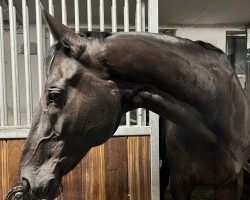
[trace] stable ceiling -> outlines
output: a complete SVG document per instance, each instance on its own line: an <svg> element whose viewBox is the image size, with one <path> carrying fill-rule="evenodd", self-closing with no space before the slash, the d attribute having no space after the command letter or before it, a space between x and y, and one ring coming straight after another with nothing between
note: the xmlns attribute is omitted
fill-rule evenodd
<svg viewBox="0 0 250 200"><path fill-rule="evenodd" d="M159 0L159 22L160 26L181 25L221 25L242 26L247 26L250 22L250 0ZM99 24L99 0L93 0L92 3L93 11L92 9L93 20L93 24ZM79 0L80 4L80 22L85 25L86 22L86 0ZM111 8L111 0L104 0L105 4L105 20L106 24L110 24L111 20L110 12ZM74 23L74 14L73 9L74 7L73 0L67 0L68 12L68 19L69 23ZM123 0L117 0L117 6L118 24L123 24ZM27 0L30 10L30 18L31 22L35 22L35 0ZM130 21L132 27L134 23L135 0L130 0ZM61 0L54 0L56 17L60 19L61 17ZM21 0L14 0L14 4L15 4L20 17L19 21L21 21L21 16L22 12L21 7ZM6 10L4 19L8 23L8 14ZM46 8L48 0L41 0ZM4 0L7 4L9 0Z"/></svg>

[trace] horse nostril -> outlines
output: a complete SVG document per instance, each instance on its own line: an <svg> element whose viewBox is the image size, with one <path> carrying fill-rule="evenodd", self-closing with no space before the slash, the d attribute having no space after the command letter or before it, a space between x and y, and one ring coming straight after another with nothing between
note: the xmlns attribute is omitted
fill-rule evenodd
<svg viewBox="0 0 250 200"><path fill-rule="evenodd" d="M22 181L23 189L26 193L27 192L29 191L30 187L29 181L25 178L22 178Z"/></svg>

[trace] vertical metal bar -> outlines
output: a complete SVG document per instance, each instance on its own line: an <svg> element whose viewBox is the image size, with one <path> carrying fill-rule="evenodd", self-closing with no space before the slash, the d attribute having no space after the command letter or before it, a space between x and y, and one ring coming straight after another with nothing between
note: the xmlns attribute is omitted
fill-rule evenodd
<svg viewBox="0 0 250 200"><path fill-rule="evenodd" d="M112 13L112 32L117 32L117 9L116 0L112 0L111 15Z"/></svg>
<svg viewBox="0 0 250 200"><path fill-rule="evenodd" d="M91 0L87 0L87 17L88 27L88 31L92 31L92 11Z"/></svg>
<svg viewBox="0 0 250 200"><path fill-rule="evenodd" d="M61 0L61 4L62 14L62 23L65 25L67 25L67 11L66 0Z"/></svg>
<svg viewBox="0 0 250 200"><path fill-rule="evenodd" d="M151 199L160 199L160 173L159 168L160 170L159 155L159 116L152 112L150 112L150 116L151 136L151 186ZM151 32L158 33L158 0L148 0L148 31Z"/></svg>
<svg viewBox="0 0 250 200"><path fill-rule="evenodd" d="M246 94L249 100L250 98L250 28L247 28L247 57L246 72Z"/></svg>
<svg viewBox="0 0 250 200"><path fill-rule="evenodd" d="M127 112L126 115L126 126L131 126L131 121L130 118L131 120L130 112Z"/></svg>
<svg viewBox="0 0 250 200"><path fill-rule="evenodd" d="M138 126L142 126L142 108L138 108L140 109L137 109L137 124Z"/></svg>
<svg viewBox="0 0 250 200"><path fill-rule="evenodd" d="M49 0L48 3L49 1L49 12L53 17L54 15L54 4L53 0ZM55 41L53 36L51 32L49 34L50 42L50 46L52 46L53 45Z"/></svg>
<svg viewBox="0 0 250 200"><path fill-rule="evenodd" d="M5 70L5 63L4 52L4 48L3 27L3 9L1 3L0 6L0 126L7 126L8 122L7 117L7 106L6 91L6 87Z"/></svg>
<svg viewBox="0 0 250 200"><path fill-rule="evenodd" d="M141 5L141 31L144 32L145 32L146 26L145 27L146 19L146 15L145 6L145 2L146 1L142 0Z"/></svg>
<svg viewBox="0 0 250 200"><path fill-rule="evenodd" d="M79 33L80 32L79 23L79 0L74 0L74 4L75 18L75 32Z"/></svg>
<svg viewBox="0 0 250 200"><path fill-rule="evenodd" d="M16 14L15 9L13 6L13 0L9 0L9 9L10 29L10 35L11 51L11 55L12 81L12 85L13 105L13 114L14 126L16 126L20 125L21 122L20 117L20 108L19 89L18 70L17 62L17 58L16 39Z"/></svg>
<svg viewBox="0 0 250 200"><path fill-rule="evenodd" d="M99 10L100 20L100 31L104 31L104 0L100 0Z"/></svg>
<svg viewBox="0 0 250 200"><path fill-rule="evenodd" d="M159 20L158 17L158 0L148 0L148 31L154 33L158 33Z"/></svg>
<svg viewBox="0 0 250 200"><path fill-rule="evenodd" d="M42 33L42 23L41 12L39 2L39 0L36 0L36 23L37 41L37 50L38 68L38 73L39 95L40 96L42 95L44 84L44 75L43 60L43 56Z"/></svg>
<svg viewBox="0 0 250 200"><path fill-rule="evenodd" d="M22 0L22 6L23 24L23 30L24 48L24 53L25 71L25 78L26 96L26 101L27 125L31 125L33 110L33 106L32 108L33 103L32 98L32 89L31 87L32 83L31 78L30 59L30 51L29 44L30 46L29 33L29 24L28 9L26 0Z"/></svg>
<svg viewBox="0 0 250 200"><path fill-rule="evenodd" d="M150 140L151 146L150 150L151 164L151 199L160 199L160 164L159 159L160 161L159 154L159 116L156 114L150 111L150 119L151 135Z"/></svg>
<svg viewBox="0 0 250 200"><path fill-rule="evenodd" d="M141 5L142 7L141 0L136 0L136 18L135 16L136 22L135 20L136 28L135 27L136 31L140 32L141 30L141 15L142 11L141 13L142 10Z"/></svg>
<svg viewBox="0 0 250 200"><path fill-rule="evenodd" d="M124 32L129 32L129 0L124 0Z"/></svg>

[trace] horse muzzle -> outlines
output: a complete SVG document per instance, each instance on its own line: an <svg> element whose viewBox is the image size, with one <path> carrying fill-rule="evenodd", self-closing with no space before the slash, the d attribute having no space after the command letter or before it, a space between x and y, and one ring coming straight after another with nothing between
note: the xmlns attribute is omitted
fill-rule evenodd
<svg viewBox="0 0 250 200"><path fill-rule="evenodd" d="M52 200L54 199L62 193L63 189L62 190L62 185L54 178L53 178L46 182L42 182L36 183L30 181L26 178L22 178L23 193L28 195L29 196L33 199L41 199Z"/></svg>

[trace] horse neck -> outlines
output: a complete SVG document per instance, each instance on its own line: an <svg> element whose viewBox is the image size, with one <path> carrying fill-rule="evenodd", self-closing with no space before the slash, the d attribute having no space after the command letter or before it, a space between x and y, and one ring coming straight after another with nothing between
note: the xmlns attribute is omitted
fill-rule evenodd
<svg viewBox="0 0 250 200"><path fill-rule="evenodd" d="M190 59L191 54L183 51L178 46L178 44L167 44L163 45L153 41L148 41L139 37L123 37L110 38L107 49L105 61L110 75L120 86L124 95L122 95L125 111L138 107L145 107L163 116L184 127L189 129L195 133L202 135L202 137L212 143L216 143L216 138L208 128L206 120L204 117L204 110L211 110L211 105L214 100L216 89L215 80L215 76L201 64L207 58L201 56L202 54L197 53L198 56L191 62ZM209 62L217 62L217 59L208 61ZM208 58L213 59L213 57Z"/></svg>
<svg viewBox="0 0 250 200"><path fill-rule="evenodd" d="M146 88L149 86L156 89L161 92L169 95L181 101L196 107L203 106L204 100L206 100L213 95L216 89L214 78L210 71L205 68L201 63L204 63L207 58L200 56L199 52L195 58L191 59L192 53L185 52L185 48L180 48L180 44L167 42L163 45L159 41L151 40L147 38L136 36L130 37L123 36L119 38L119 35L113 38L111 36L109 39L105 60L105 62L111 77L119 81L124 81L127 83L139 85L142 88ZM191 43L189 48L198 48ZM209 62L213 62L210 59Z"/></svg>

